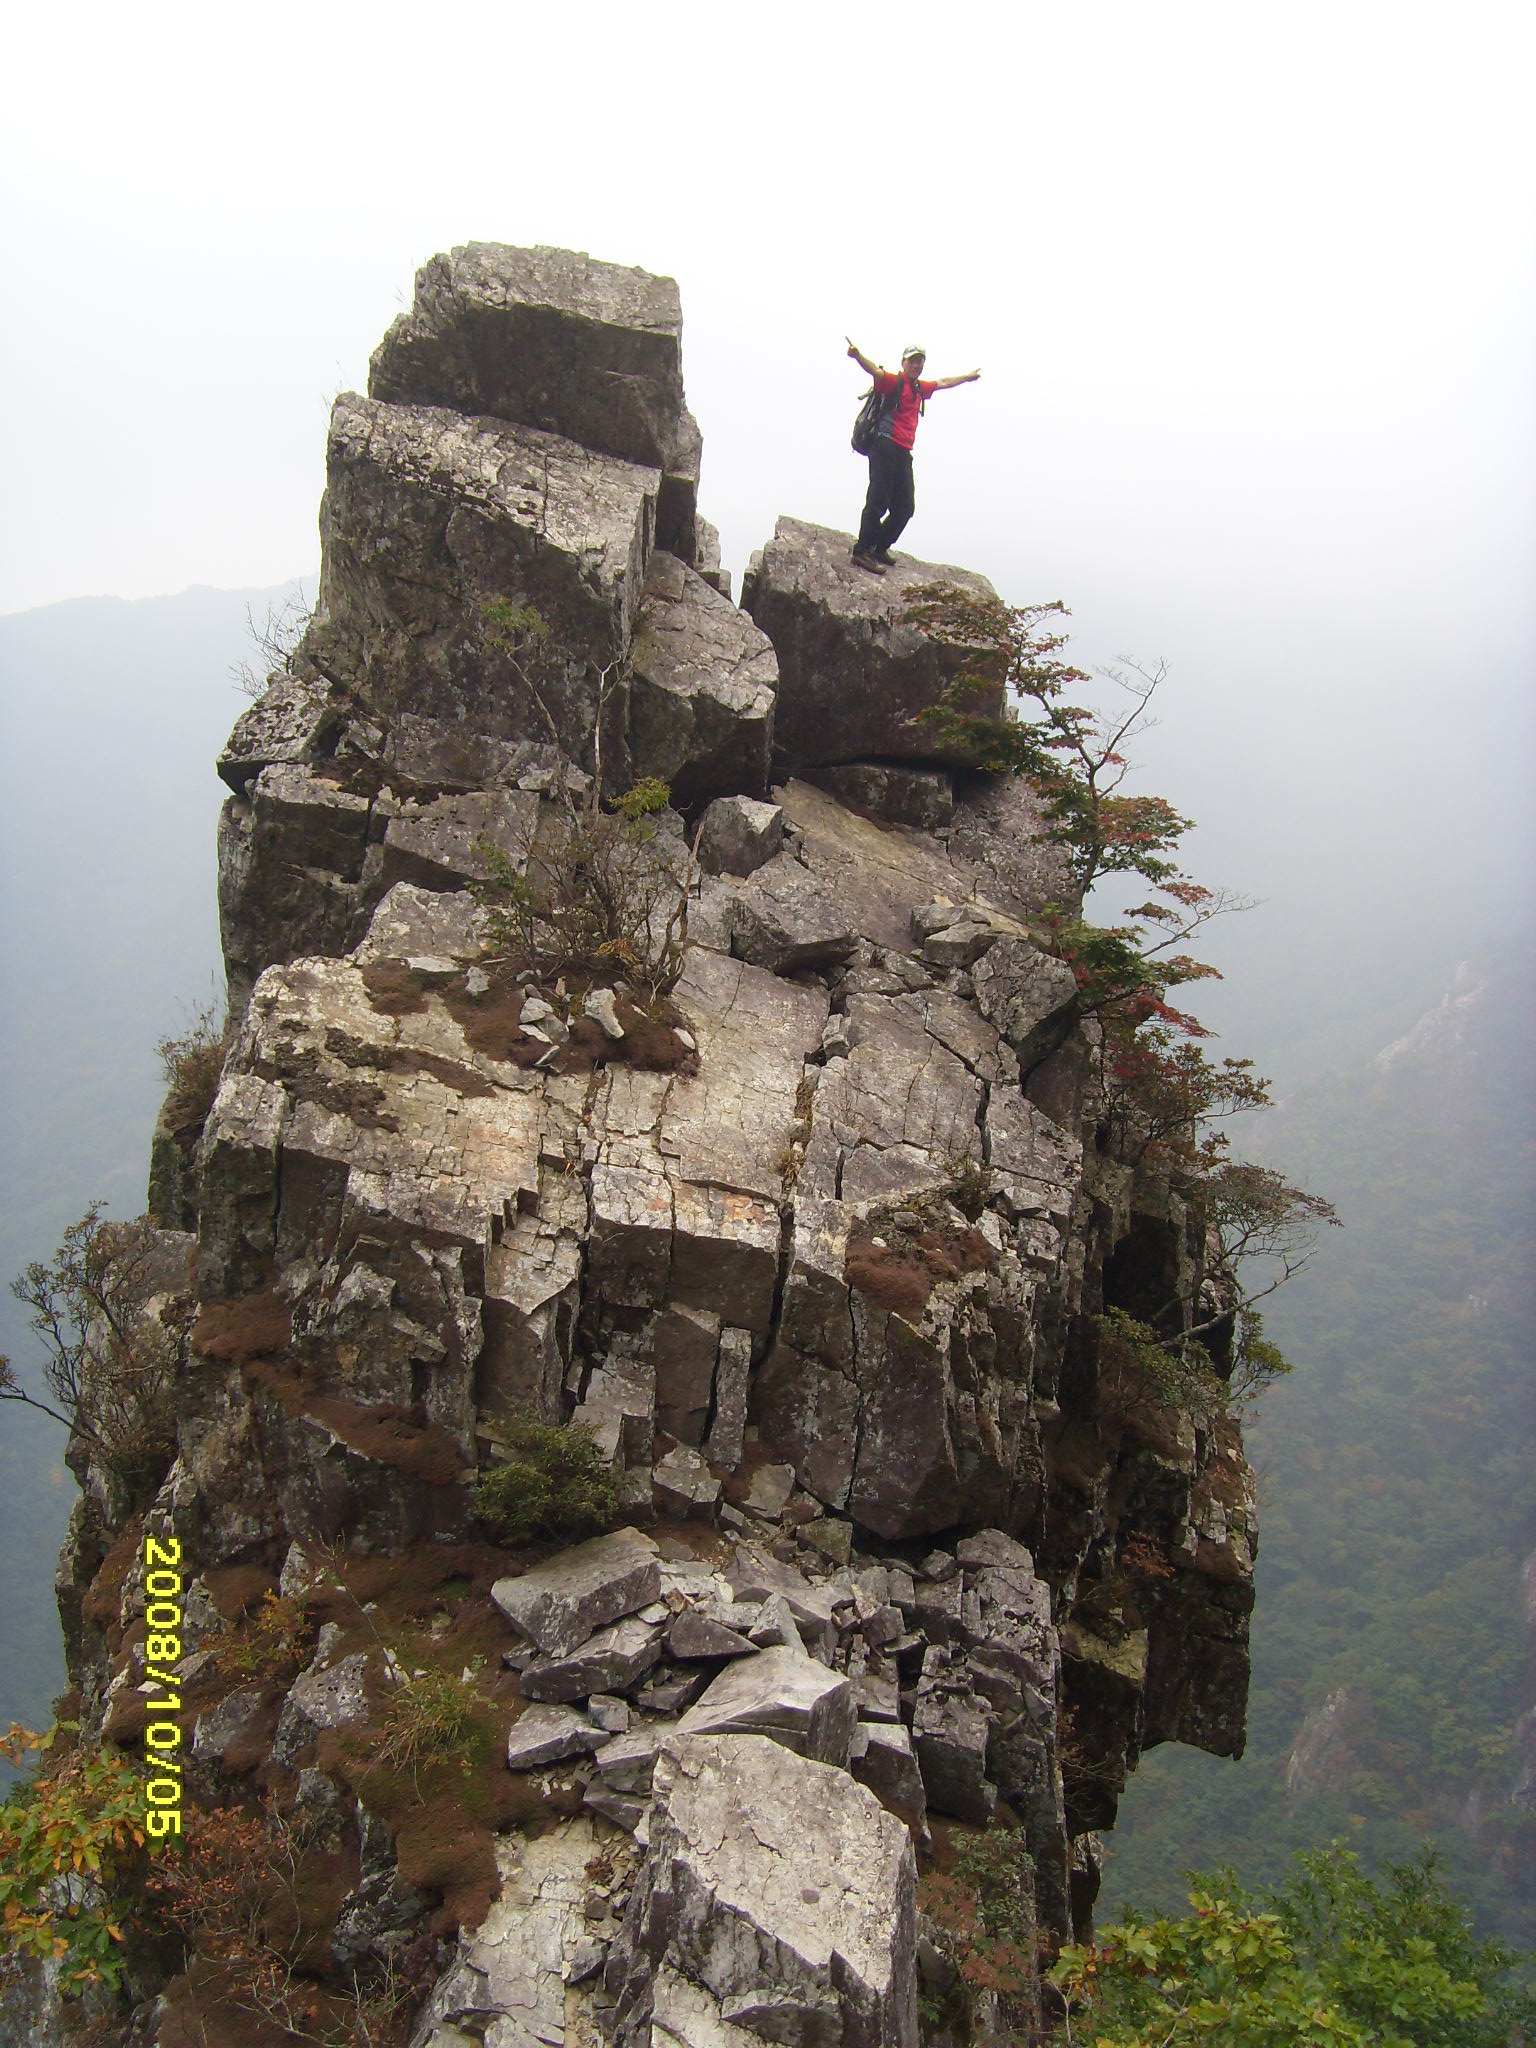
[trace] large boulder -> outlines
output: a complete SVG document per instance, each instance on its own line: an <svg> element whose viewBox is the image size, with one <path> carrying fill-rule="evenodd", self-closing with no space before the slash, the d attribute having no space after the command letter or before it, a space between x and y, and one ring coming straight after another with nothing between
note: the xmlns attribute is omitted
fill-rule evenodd
<svg viewBox="0 0 1536 2048"><path fill-rule="evenodd" d="M684 401L681 355L681 304L675 280L591 259L584 252L473 243L433 257L417 274L413 307L398 317L375 352L370 367L369 394L378 399L443 407L539 428L591 449L663 471L660 545L692 556L701 438Z"/></svg>
<svg viewBox="0 0 1536 2048"><path fill-rule="evenodd" d="M779 658L779 686L774 735L775 777L871 757L941 761L966 758L943 746L931 730L912 721L937 701L950 681L979 658L979 652L944 644L902 621L903 611L943 584L953 584L979 599L996 600L987 579L959 568L908 561L879 581L850 563L851 535L781 517L772 540L754 557L743 586L743 606L766 634ZM998 717L1005 699L1000 681L971 698L967 707Z"/></svg>
<svg viewBox="0 0 1536 2048"><path fill-rule="evenodd" d="M323 505L320 613L305 645L316 663L349 682L377 716L408 712L452 722L491 738L556 741L574 761L590 760L602 671L614 672L627 650L655 525L659 472L533 428L421 405L394 405L344 394L333 407ZM611 758L624 729L622 691L605 697L605 745ZM535 638L520 632L516 614L532 606L546 629Z"/></svg>
<svg viewBox="0 0 1536 2048"><path fill-rule="evenodd" d="M721 2025L791 2048L916 2048L915 1857L908 1830L845 1772L795 1755L759 1736L678 1737L655 1763L649 1854L608 1962L607 1983L617 1995L617 2048L646 2048L660 1998L664 2034L691 2042L730 2040Z"/></svg>

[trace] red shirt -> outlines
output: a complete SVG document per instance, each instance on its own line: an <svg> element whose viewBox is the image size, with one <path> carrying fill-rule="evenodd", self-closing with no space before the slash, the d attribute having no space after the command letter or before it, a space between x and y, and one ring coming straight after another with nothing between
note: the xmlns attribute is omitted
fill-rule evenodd
<svg viewBox="0 0 1536 2048"><path fill-rule="evenodd" d="M900 387L900 392L893 415L888 412L881 417L880 435L892 438L896 445L910 451L913 446L920 411L919 394L924 401L938 389L937 382L930 380L917 380L915 385L905 374L897 375L886 373L875 377L875 387L882 395Z"/></svg>

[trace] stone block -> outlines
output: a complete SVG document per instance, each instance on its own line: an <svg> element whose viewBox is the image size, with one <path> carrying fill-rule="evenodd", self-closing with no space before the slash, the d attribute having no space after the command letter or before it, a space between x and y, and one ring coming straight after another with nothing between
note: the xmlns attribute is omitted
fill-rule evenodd
<svg viewBox="0 0 1536 2048"><path fill-rule="evenodd" d="M907 1829L844 1772L796 1756L756 1736L685 1738L657 1761L648 1855L607 1970L608 1989L617 1995L617 2048L638 2048L650 2038L658 1984L669 2038L728 2048L719 2020L785 2047L917 2048L914 1852ZM680 2017L662 1973L668 1969L707 1996L702 2014Z"/></svg>
<svg viewBox="0 0 1536 2048"><path fill-rule="evenodd" d="M519 1576L496 1580L490 1597L515 1626L549 1655L565 1655L587 1641L598 1629L654 1601L660 1593L660 1564L653 1540L628 1527L565 1550Z"/></svg>
<svg viewBox="0 0 1536 2048"><path fill-rule="evenodd" d="M775 780L814 768L876 757L933 762L964 759L914 719L936 702L951 679L978 659L982 650L948 646L903 621L903 611L942 583L954 584L983 601L997 596L985 578L947 566L908 561L883 579L870 578L849 561L852 536L783 517L743 585L743 605L775 646L780 672L774 741ZM977 694L970 708L1000 716L1004 694L1000 683Z"/></svg>
<svg viewBox="0 0 1536 2048"><path fill-rule="evenodd" d="M798 1753L846 1768L857 1710L848 1680L806 1655L797 1645L762 1648L752 1659L727 1665L678 1725L681 1734L757 1733L769 1735Z"/></svg>
<svg viewBox="0 0 1536 2048"><path fill-rule="evenodd" d="M598 1631L568 1654L525 1664L519 1676L520 1689L527 1699L549 1703L569 1703L595 1694L629 1692L656 1663L661 1651L662 1629L632 1616Z"/></svg>
<svg viewBox="0 0 1536 2048"><path fill-rule="evenodd" d="M600 672L621 661L629 645L637 596L654 529L658 474L532 429L418 406L386 405L344 394L333 408L322 522L321 620L311 629L316 659L347 677L386 718L408 711L497 739L557 742L574 761L590 764ZM610 763L621 756L625 706L620 690L605 701L605 754ZM525 606L537 611L547 631L518 649L516 629L501 621Z"/></svg>
<svg viewBox="0 0 1536 2048"><path fill-rule="evenodd" d="M782 807L743 795L718 797L705 811L698 846L698 860L705 873L748 877L780 851L784 836L784 819Z"/></svg>
<svg viewBox="0 0 1536 2048"><path fill-rule="evenodd" d="M434 257L417 273L413 307L395 321L371 359L369 389L372 398L435 406L520 423L666 473L661 545L693 555L701 443L684 401L681 356L681 310L676 281L562 249L471 243Z"/></svg>

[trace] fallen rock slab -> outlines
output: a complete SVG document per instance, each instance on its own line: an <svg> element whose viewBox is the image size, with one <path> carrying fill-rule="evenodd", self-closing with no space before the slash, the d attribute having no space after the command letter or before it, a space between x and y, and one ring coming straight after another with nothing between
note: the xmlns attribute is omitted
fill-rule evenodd
<svg viewBox="0 0 1536 2048"><path fill-rule="evenodd" d="M637 1685L660 1656L662 1630L633 1616L599 1631L570 1655L529 1664L520 1673L520 1688L527 1699L563 1704L603 1693L622 1693Z"/></svg>
<svg viewBox="0 0 1536 2048"><path fill-rule="evenodd" d="M766 1647L752 1659L727 1666L679 1723L679 1735L764 1734L805 1756L846 1769L857 1713L851 1682L794 1647Z"/></svg>
<svg viewBox="0 0 1536 2048"><path fill-rule="evenodd" d="M599 1727L572 1706L537 1704L528 1707L509 1729L506 1757L508 1768L520 1771L536 1768L576 1755L592 1753L614 1739L614 1732Z"/></svg>
<svg viewBox="0 0 1536 2048"><path fill-rule="evenodd" d="M756 1646L725 1624L686 1609L673 1623L667 1635L667 1646L670 1656L685 1661L731 1659L758 1654Z"/></svg>
<svg viewBox="0 0 1536 2048"><path fill-rule="evenodd" d="M514 1625L549 1655L569 1655L603 1626L657 1600L661 1587L659 1555L652 1539L628 1527L568 1549L521 1575L495 1581L490 1597Z"/></svg>

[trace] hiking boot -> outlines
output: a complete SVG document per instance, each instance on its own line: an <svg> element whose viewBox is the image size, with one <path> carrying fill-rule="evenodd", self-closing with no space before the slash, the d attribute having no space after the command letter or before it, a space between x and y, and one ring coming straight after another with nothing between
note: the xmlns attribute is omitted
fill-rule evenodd
<svg viewBox="0 0 1536 2048"><path fill-rule="evenodd" d="M871 555L855 549L852 553L850 558L854 565L874 575L881 576L885 575L885 570Z"/></svg>
<svg viewBox="0 0 1536 2048"><path fill-rule="evenodd" d="M896 559L888 548L880 548L873 551L873 561L888 567L896 566Z"/></svg>

